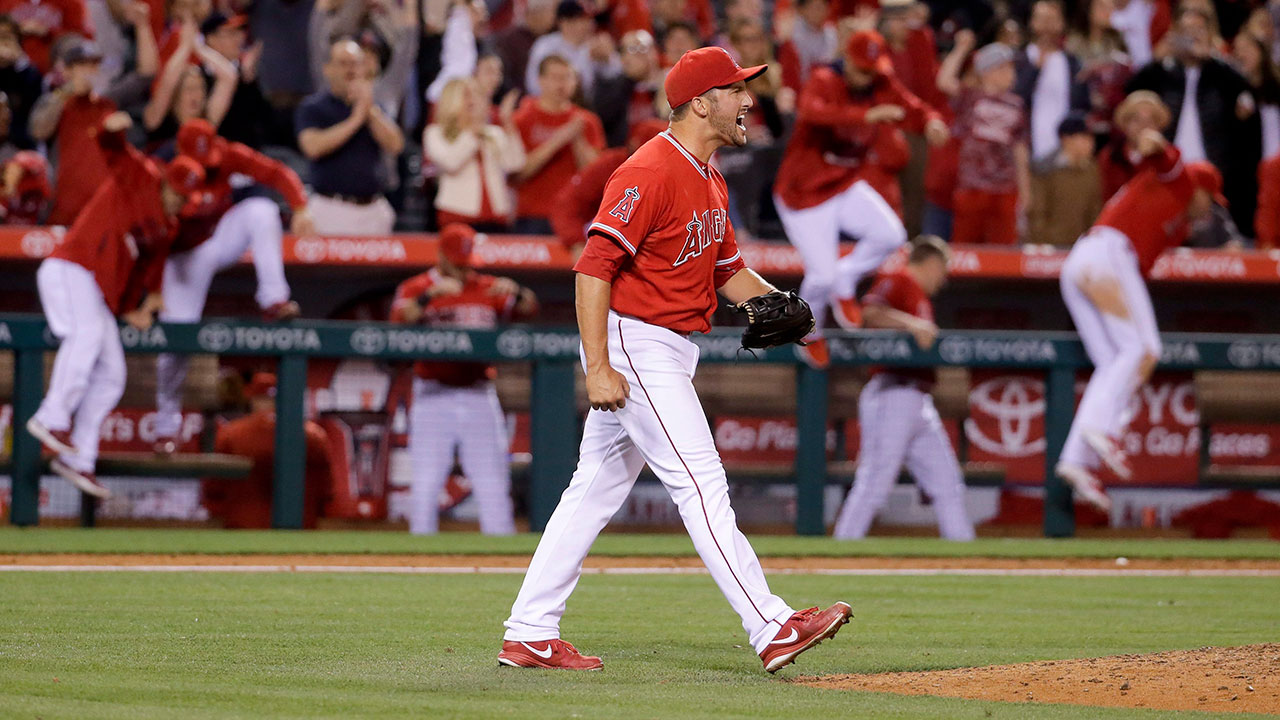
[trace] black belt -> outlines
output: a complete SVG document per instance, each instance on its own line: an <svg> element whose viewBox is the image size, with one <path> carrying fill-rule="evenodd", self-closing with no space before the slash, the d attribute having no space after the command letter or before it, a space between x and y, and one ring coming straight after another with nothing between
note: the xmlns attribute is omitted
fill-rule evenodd
<svg viewBox="0 0 1280 720"><path fill-rule="evenodd" d="M318 194L324 197L343 202L359 205L370 205L383 197L379 194L361 195L349 195L333 193L318 192Z"/></svg>

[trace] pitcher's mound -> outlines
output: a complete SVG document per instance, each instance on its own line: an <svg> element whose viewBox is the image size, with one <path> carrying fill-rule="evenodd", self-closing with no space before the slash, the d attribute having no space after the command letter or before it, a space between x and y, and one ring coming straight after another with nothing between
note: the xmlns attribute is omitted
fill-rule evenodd
<svg viewBox="0 0 1280 720"><path fill-rule="evenodd" d="M1136 708L1246 712L1280 714L1280 643L1226 648L1205 647L1197 650L1030 663L937 671L833 676L801 678L798 682L822 688L1016 702L1037 702Z"/></svg>

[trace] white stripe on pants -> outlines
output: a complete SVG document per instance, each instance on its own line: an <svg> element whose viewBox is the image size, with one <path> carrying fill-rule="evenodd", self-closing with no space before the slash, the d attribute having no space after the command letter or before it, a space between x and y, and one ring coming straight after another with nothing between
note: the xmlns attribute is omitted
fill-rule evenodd
<svg viewBox="0 0 1280 720"><path fill-rule="evenodd" d="M965 487L959 464L930 395L913 384L898 382L887 373L879 373L862 390L859 400L859 416L862 436L855 481L836 522L833 536L840 539L857 539L865 537L876 514L886 501L904 465L919 486L931 499L938 521L940 536L950 540L973 540L974 527L965 510Z"/></svg>
<svg viewBox="0 0 1280 720"><path fill-rule="evenodd" d="M512 501L510 495L510 471L508 459L508 442L502 410L493 384L487 381L468 387L452 387L430 379L414 378L410 419L409 450L413 464L409 522L410 533L431 534L438 531L439 499L454 464L455 446L463 472L470 481L478 504L481 532L490 535L509 535L515 532Z"/></svg>
<svg viewBox="0 0 1280 720"><path fill-rule="evenodd" d="M1100 459L1082 438L1083 430L1095 430L1116 439L1123 433L1132 417L1132 403L1140 381L1140 368L1146 356L1160 357L1162 348L1151 300L1130 241L1123 233L1109 227L1096 227L1077 241L1063 265L1060 281L1062 295L1084 346L1095 368L1077 411L1061 455L1062 461L1087 468L1097 468ZM1079 282L1109 278L1118 283L1129 317L1124 319L1100 311L1079 288Z"/></svg>
<svg viewBox="0 0 1280 720"><path fill-rule="evenodd" d="M289 300L290 292L283 267L282 248L283 231L278 207L272 200L262 197L251 197L233 205L218 222L211 236L195 248L170 255L165 264L162 289L164 306L159 319L168 322L196 322L201 318L212 279L218 272L237 263L247 250L251 250L257 281L256 302L263 308ZM177 437L181 427L181 391L187 372L187 357L166 353L158 355L156 363L156 435L163 437Z"/></svg>
<svg viewBox="0 0 1280 720"><path fill-rule="evenodd" d="M676 504L697 552L729 603L738 614L756 652L763 650L794 611L779 597L771 593L757 557L738 527L730 504L724 470L692 381L698 358L698 346L672 331L609 313L609 363L630 382L631 394L624 408L615 412L591 410L585 423L578 467L544 531L506 625L506 640L533 641L559 637L559 621L581 573L582 564L595 538L624 502L642 467L648 463Z"/></svg>
<svg viewBox="0 0 1280 720"><path fill-rule="evenodd" d="M859 180L843 192L816 206L799 210L789 208L779 197L775 196L775 205L788 239L801 255L805 273L799 292L813 310L817 325L815 332L821 331L829 303L854 296L859 282L882 265L889 256L907 241L907 233L899 217L877 192L865 180ZM839 240L841 231L857 240L854 250L842 259L839 254Z"/></svg>
<svg viewBox="0 0 1280 720"><path fill-rule="evenodd" d="M78 264L57 258L50 258L43 261L37 272L37 287L50 330L61 342L56 354L48 390L36 414L37 421L53 430L72 429L72 441L78 452L75 456L62 456L62 460L75 469L87 472L93 471L97 457L102 423L122 397L126 376L126 365L116 318L108 307L92 272Z"/></svg>

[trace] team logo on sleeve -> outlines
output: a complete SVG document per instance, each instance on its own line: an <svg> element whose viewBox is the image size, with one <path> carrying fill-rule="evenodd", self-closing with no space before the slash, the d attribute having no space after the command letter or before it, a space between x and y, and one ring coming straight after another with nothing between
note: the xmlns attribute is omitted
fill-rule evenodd
<svg viewBox="0 0 1280 720"><path fill-rule="evenodd" d="M629 223L636 204L640 198L638 186L625 189L623 197L613 209L608 214L619 219L624 223Z"/></svg>

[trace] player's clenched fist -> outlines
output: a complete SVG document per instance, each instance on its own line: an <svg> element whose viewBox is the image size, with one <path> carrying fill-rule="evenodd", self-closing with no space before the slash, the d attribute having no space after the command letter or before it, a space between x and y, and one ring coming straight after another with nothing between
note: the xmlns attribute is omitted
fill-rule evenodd
<svg viewBox="0 0 1280 720"><path fill-rule="evenodd" d="M586 376L586 387L589 401L592 409L599 410L614 411L625 407L626 401L630 394L629 384L625 377L611 367L606 366L598 370L589 371Z"/></svg>

